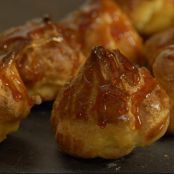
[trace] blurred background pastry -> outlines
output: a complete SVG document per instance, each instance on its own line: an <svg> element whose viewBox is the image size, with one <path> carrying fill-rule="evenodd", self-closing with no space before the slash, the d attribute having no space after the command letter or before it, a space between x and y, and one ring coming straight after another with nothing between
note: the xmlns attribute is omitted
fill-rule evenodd
<svg viewBox="0 0 174 174"><path fill-rule="evenodd" d="M46 18L33 20L27 23L23 26L13 28L1 34L0 39L0 46L1 52L5 54L12 50L14 52L19 51L15 59L19 73L31 96L38 96L41 100L46 101L54 99L60 87L62 86L78 72L78 68L85 62L85 58L80 50L80 44L76 40L76 33L69 29L58 25L49 19L49 17L44 17Z"/></svg>
<svg viewBox="0 0 174 174"><path fill-rule="evenodd" d="M66 19L62 20L63 24L77 31L79 39L82 45L82 49L85 55L89 56L92 48L98 45L101 45L109 49L118 49L125 55L133 62L136 63L143 64L142 47L143 47L141 38L136 31L128 18L125 14L117 5L113 0L92 0L82 6L83 7L72 14L68 15Z"/></svg>
<svg viewBox="0 0 174 174"><path fill-rule="evenodd" d="M7 134L11 133L17 130L19 126L21 120L25 118L28 114L33 104L33 103L30 97L29 99L28 93L22 80L21 79L15 64L13 60L15 57L15 52L14 54L13 52L6 55L0 55L0 107L0 142L5 139Z"/></svg>
<svg viewBox="0 0 174 174"><path fill-rule="evenodd" d="M174 0L115 0L115 2L119 4L121 8L125 11L130 18L133 24L140 33L147 36L151 35L169 28L174 25Z"/></svg>
<svg viewBox="0 0 174 174"><path fill-rule="evenodd" d="M20 121L27 115L34 104L39 104L45 101L52 101L61 87L77 74L80 68L84 63L86 59L82 52L80 51L80 47L76 40L75 33L71 30L58 25L54 23L48 18L44 18L42 19L34 20L23 26L13 28L1 34L0 39L0 80L1 84L0 97L1 100L0 105L0 141L4 139L6 135L16 130L19 126Z"/></svg>
<svg viewBox="0 0 174 174"><path fill-rule="evenodd" d="M174 27L170 29L165 31L161 33L155 35L146 41L145 46L145 54L149 64L149 66L152 70L155 77L160 84L166 91L170 98L171 110L171 115L169 128L169 132L174 133Z"/></svg>

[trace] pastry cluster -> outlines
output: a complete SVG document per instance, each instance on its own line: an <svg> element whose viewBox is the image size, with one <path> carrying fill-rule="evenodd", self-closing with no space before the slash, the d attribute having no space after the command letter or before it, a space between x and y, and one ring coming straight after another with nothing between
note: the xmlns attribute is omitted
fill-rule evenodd
<svg viewBox="0 0 174 174"><path fill-rule="evenodd" d="M24 25L6 31L0 35L0 141L3 141L7 135L17 130L22 120L27 117L33 106L42 102L55 100L52 111L51 120L58 144L62 151L71 155L84 158L91 158L100 157L108 159L118 158L128 154L135 148L145 146L151 144L164 135L167 131L174 134L174 90L173 86L174 80L174 27L174 0L153 0L149 1L143 0L92 0L59 22L53 22L50 18L36 19L29 22Z"/></svg>

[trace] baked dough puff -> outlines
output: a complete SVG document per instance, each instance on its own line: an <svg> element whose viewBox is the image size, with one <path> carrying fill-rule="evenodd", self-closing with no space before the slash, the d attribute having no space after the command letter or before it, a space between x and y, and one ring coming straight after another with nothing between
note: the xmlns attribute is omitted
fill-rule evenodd
<svg viewBox="0 0 174 174"><path fill-rule="evenodd" d="M55 129L57 141L61 149L66 153L75 156L86 158L91 158L100 157L108 159L112 159L121 157L131 152L135 147L149 145L161 137L165 132L168 126L169 118L169 99L165 92L157 83L150 74L146 68L138 68L130 63L119 51L110 51L100 47L94 48L90 57L77 77L60 92L54 104L51 121Z"/></svg>
<svg viewBox="0 0 174 174"><path fill-rule="evenodd" d="M1 55L0 58L0 142L6 138L6 135L17 130L19 126L20 121L26 117L26 116L29 112L33 104L32 100L29 98L25 87L20 77L16 68L16 66L13 60L15 57L15 53L10 53L7 55Z"/></svg>
<svg viewBox="0 0 174 174"><path fill-rule="evenodd" d="M161 52L169 46L172 45L174 45L174 28L170 28L170 29L164 31L156 34L150 37L145 43L144 49L144 53L149 65L151 66L149 67L152 67L157 57L160 53Z"/></svg>
<svg viewBox="0 0 174 174"><path fill-rule="evenodd" d="M152 69L155 77L166 91L170 98L171 106L171 115L169 128L169 132L173 134L174 134L174 28L161 33L154 36L147 41L145 45L145 50L146 56L149 62L149 65ZM150 52L152 53L150 56Z"/></svg>
<svg viewBox="0 0 174 174"><path fill-rule="evenodd" d="M98 45L101 45L109 49L118 49L133 62L143 64L142 47L142 40L133 27L131 23L127 17L120 9L113 0L92 0L83 6L80 10L73 13L69 15L69 17L63 20L63 24L76 30L79 35L79 41L82 45L82 49L86 56L89 57L92 48Z"/></svg>
<svg viewBox="0 0 174 174"><path fill-rule="evenodd" d="M166 29L172 26L174 26L174 0L115 0L120 6L128 15L132 21L133 24L140 33L146 35L151 35Z"/></svg>
<svg viewBox="0 0 174 174"><path fill-rule="evenodd" d="M53 22L47 17L41 19L37 19L29 22L23 26L17 27L9 30L2 34L0 38L0 47L4 52L8 52L9 50L18 51L16 59L17 68L21 77L29 92L31 96L37 98L38 102L44 101L53 100L61 87L68 81L75 76L78 71L80 66L85 62L85 58L80 50L80 46L76 40L76 33L70 29L64 27Z"/></svg>
<svg viewBox="0 0 174 174"><path fill-rule="evenodd" d="M53 100L62 86L77 74L80 68L84 63L86 59L81 52L75 38L75 33L71 30L65 28L54 23L47 18L42 19L44 20L34 20L21 27L14 28L4 33L0 37L0 142L6 137L6 135L18 129L19 123L27 115L34 104L39 104L43 101Z"/></svg>

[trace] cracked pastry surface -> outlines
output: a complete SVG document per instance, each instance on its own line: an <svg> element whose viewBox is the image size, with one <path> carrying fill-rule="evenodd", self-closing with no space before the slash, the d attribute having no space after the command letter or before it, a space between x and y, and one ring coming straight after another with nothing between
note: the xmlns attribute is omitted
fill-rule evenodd
<svg viewBox="0 0 174 174"><path fill-rule="evenodd" d="M57 142L63 151L71 155L86 158L91 158L100 157L109 159L118 158L131 152L135 147L148 145L160 138L165 132L168 126L169 118L169 100L167 95L150 74L148 70L144 68L138 68L132 64L118 51L110 51L101 47L97 47L93 49L90 57L76 78L68 84L64 86L63 90L58 95L53 107L51 121L55 130Z"/></svg>

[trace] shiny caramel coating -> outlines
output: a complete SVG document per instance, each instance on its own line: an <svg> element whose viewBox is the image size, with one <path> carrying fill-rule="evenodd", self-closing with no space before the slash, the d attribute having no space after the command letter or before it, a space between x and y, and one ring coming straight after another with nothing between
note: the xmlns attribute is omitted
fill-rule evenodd
<svg viewBox="0 0 174 174"><path fill-rule="evenodd" d="M12 52L7 55L1 55L0 58L0 142L6 138L7 134L11 133L17 130L19 126L21 120L25 118L28 114L33 104L32 100L28 95L27 91L23 82L21 79L15 64L13 61L14 57L15 57L15 53Z"/></svg>
<svg viewBox="0 0 174 174"><path fill-rule="evenodd" d="M63 151L71 155L86 158L91 158L100 157L109 159L118 158L128 154L137 146L144 146L152 143L161 137L166 131L169 121L169 100L166 92L162 89L151 75L147 69L143 68L138 68L128 61L118 50L114 51L110 51L100 46L93 49L90 57L87 61L85 65L81 70L77 77L68 84L64 86L63 90L58 95L53 107L51 121L55 131L58 144Z"/></svg>
<svg viewBox="0 0 174 174"><path fill-rule="evenodd" d="M69 80L78 73L78 68L85 62L85 58L80 50L80 46L76 40L75 32L69 29L54 23L50 19L45 18L41 19L37 19L29 22L24 26L18 27L11 29L4 33L0 37L0 50L2 53L6 53L10 51L19 51L15 59L18 71L24 83L27 87L32 96L36 96L40 97L44 101L53 100L55 97L60 87L62 86Z"/></svg>
<svg viewBox="0 0 174 174"><path fill-rule="evenodd" d="M11 29L5 32L0 35L0 101L0 142L10 133L18 129L20 123L27 115L34 104L39 104L43 101L53 100L61 87L77 74L80 68L86 60L86 58L80 50L80 46L76 41L75 33L71 30L54 23L50 19L45 18L39 19L29 22L23 26Z"/></svg>
<svg viewBox="0 0 174 174"><path fill-rule="evenodd" d="M130 61L135 62L133 63L143 64L144 62L142 54L142 39L135 30L127 16L124 13L116 4L113 0L92 0L87 3L80 9L72 14L63 19L62 23L67 26L77 31L78 35L79 41L82 45L82 49L86 56L89 56L92 48L98 45L101 45L109 49L120 49L121 53L128 57Z"/></svg>
<svg viewBox="0 0 174 174"><path fill-rule="evenodd" d="M34 104L39 104L44 101L49 101L54 99L61 88L73 78L76 76L90 54L91 48L97 45L103 45L109 48L115 49L116 48L120 49L130 60L136 63L143 63L142 54L142 40L136 32L127 18L112 0L94 0L75 12L70 14L71 17L66 18L59 23L55 23L47 17L30 21L23 26L15 27L5 32L0 35L0 56L5 56L11 61L15 69L16 76L20 78L21 82L24 86L25 90L24 98L32 100L32 105L26 107L27 113ZM12 96L14 83L9 81L10 77L7 77L10 85L6 85L6 87ZM15 104L17 106L21 103L14 100L14 106L6 108L13 113ZM26 115L26 111L22 114L22 108L21 113L17 115L18 119L18 123L22 120L20 115ZM14 58L12 60L8 53L14 53ZM11 72L11 68L7 65L6 70ZM10 102L11 98L6 98L6 103ZM11 120L13 120L15 116L11 115ZM9 134L7 130L5 134Z"/></svg>

